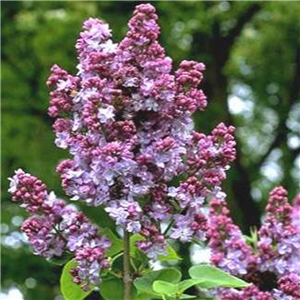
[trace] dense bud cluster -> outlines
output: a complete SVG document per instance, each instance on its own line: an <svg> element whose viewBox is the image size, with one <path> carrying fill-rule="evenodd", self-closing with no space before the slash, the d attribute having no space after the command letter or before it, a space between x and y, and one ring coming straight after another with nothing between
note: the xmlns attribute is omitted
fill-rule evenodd
<svg viewBox="0 0 300 300"><path fill-rule="evenodd" d="M212 250L211 260L213 264L236 276L242 276L246 274L249 266L257 262L250 247L243 238L241 230L233 222L229 215L229 211L224 200L213 199L210 204L211 208L209 222L210 220L209 237L209 246Z"/></svg>
<svg viewBox="0 0 300 300"><path fill-rule="evenodd" d="M207 220L202 210L205 199L209 196L217 197L221 194L220 185L225 178L225 171L235 156L235 143L232 136L234 128L219 124L210 136L193 132L192 112L204 109L207 103L206 97L198 87L203 77L202 72L205 68L203 64L192 61L183 61L175 73L171 74L172 62L158 42L159 28L154 7L149 4L141 4L136 7L133 18L129 22L129 30L123 40L118 44L112 43L109 26L98 19L89 19L84 24L84 30L80 35L76 45L79 59L78 74L74 77L55 65L47 84L55 89L51 93L51 103L49 114L56 119L54 126L57 146L68 149L73 158L63 161L56 169L61 174L63 190L74 200L81 200L93 206L104 205L105 209L114 220L128 232L142 234L146 240L137 244L152 259L165 250L166 243L160 227L157 222L164 222L174 218L175 224L170 234L172 238L189 241L193 238L203 240L207 229ZM168 186L171 180L186 172L190 177L182 181L178 188Z"/></svg>
<svg viewBox="0 0 300 300"><path fill-rule="evenodd" d="M89 288L89 284L96 285L100 283L100 271L108 267L109 263L105 256L105 251L110 245L109 240L103 236L99 235L99 229L92 225L83 213L79 212L72 206L57 198L53 192L48 193L45 184L33 176L19 169L12 178L9 191L12 193L12 198L16 201L29 212L34 214L25 220L21 228L28 238L29 242L32 247L35 254L40 255L48 259L56 258L60 257L64 254L69 254L74 257L78 265L72 272L75 276L74 281L79 284L85 289Z"/></svg>
<svg viewBox="0 0 300 300"><path fill-rule="evenodd" d="M291 272L295 272L300 275L300 237L297 233L297 228L293 225L292 218L293 207L289 203L287 197L287 192L282 187L278 187L271 192L266 210L267 212L266 219L263 225L259 231L259 239L258 248L260 255L259 260L260 270L263 271L267 270L275 273L279 276L287 274Z"/></svg>
<svg viewBox="0 0 300 300"><path fill-rule="evenodd" d="M220 289L218 293L221 299L226 300L240 300L244 299L267 300L295 300L300 299L300 249L299 214L299 195L295 201L294 206L290 205L287 198L287 193L285 189L281 187L277 187L271 191L266 210L266 216L262 226L258 232L258 240L255 244L257 248L253 249L247 243L238 227L234 225L229 215L229 212L224 201L215 200L211 201L210 221L209 240L209 246L212 252L211 261L217 266L254 284L252 286L241 291Z"/></svg>

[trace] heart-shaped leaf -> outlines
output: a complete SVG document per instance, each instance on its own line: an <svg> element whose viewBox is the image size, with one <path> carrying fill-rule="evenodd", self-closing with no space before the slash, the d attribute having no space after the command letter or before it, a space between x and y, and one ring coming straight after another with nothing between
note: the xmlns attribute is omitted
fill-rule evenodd
<svg viewBox="0 0 300 300"><path fill-rule="evenodd" d="M141 293L145 293L150 294L154 296L155 296L159 295L153 290L152 284L153 286L154 281L159 280L161 280L176 284L180 281L181 275L180 271L174 268L168 268L156 271L152 271L146 274L142 277L138 278L134 280L134 285L140 294Z"/></svg>
<svg viewBox="0 0 300 300"><path fill-rule="evenodd" d="M170 296L174 296L176 295L178 288L178 286L179 285L168 282L160 280L155 280L152 286L154 291L159 294Z"/></svg>
<svg viewBox="0 0 300 300"><path fill-rule="evenodd" d="M122 279L118 278L105 278L107 279L103 279L103 281L100 285L100 296L106 300L122 300L124 296L124 292L123 283ZM143 295L137 297L137 292L135 288L136 287L132 287L131 292L131 299L134 300L147 300L150 298Z"/></svg>
<svg viewBox="0 0 300 300"><path fill-rule="evenodd" d="M189 273L192 278L202 279L202 282L198 283L200 287L209 289L212 288L219 287L240 288L244 288L249 286L250 284L225 272L224 271L212 266L204 264L200 265L194 266L189 269Z"/></svg>
<svg viewBox="0 0 300 300"><path fill-rule="evenodd" d="M195 285L198 285L203 282L203 279L200 279L196 278L194 279L188 279L183 281L178 284L178 291L181 293L188 289L189 288Z"/></svg>

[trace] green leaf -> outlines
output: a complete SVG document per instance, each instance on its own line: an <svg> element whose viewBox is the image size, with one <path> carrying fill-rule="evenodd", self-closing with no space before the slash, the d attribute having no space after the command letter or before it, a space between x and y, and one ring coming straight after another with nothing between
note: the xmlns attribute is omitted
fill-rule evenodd
<svg viewBox="0 0 300 300"><path fill-rule="evenodd" d="M182 294L179 299L192 299L198 297L194 295Z"/></svg>
<svg viewBox="0 0 300 300"><path fill-rule="evenodd" d="M90 221L98 225L99 227L104 228L109 228L115 232L115 224L114 222L109 216L102 206L95 207L87 206L87 205L80 202L75 203L80 206L80 210L88 217Z"/></svg>
<svg viewBox="0 0 300 300"><path fill-rule="evenodd" d="M165 255L159 255L158 258L159 261L167 261L182 260L182 259L170 245L168 245L167 248L167 254Z"/></svg>
<svg viewBox="0 0 300 300"><path fill-rule="evenodd" d="M131 258L133 258L140 262L143 262L148 260L147 256L141 251L140 250L135 244L137 241L141 241L146 239L142 236L137 234L130 236L130 254Z"/></svg>
<svg viewBox="0 0 300 300"><path fill-rule="evenodd" d="M155 280L152 286L154 291L158 293L159 294L170 296L175 296L177 292L178 288L178 284L175 284L168 282L160 280Z"/></svg>
<svg viewBox="0 0 300 300"><path fill-rule="evenodd" d="M100 293L102 297L106 300L110 300L123 299L123 284L122 279L116 278L110 278L112 279L103 280L103 281L100 285Z"/></svg>
<svg viewBox="0 0 300 300"><path fill-rule="evenodd" d="M203 280L199 285L200 287L210 289L208 288L223 287L242 288L247 287L250 285L244 281L229 274L215 267L208 265L204 264L202 265L194 266L189 269L189 273L192 278L202 279Z"/></svg>
<svg viewBox="0 0 300 300"><path fill-rule="evenodd" d="M132 300L153 300L153 295L146 293L140 293L136 295L135 295Z"/></svg>
<svg viewBox="0 0 300 300"><path fill-rule="evenodd" d="M66 264L66 263L72 259L73 255L71 253L67 253L65 252L62 256L58 257L53 257L47 261L49 261L49 262L55 265L61 266Z"/></svg>
<svg viewBox="0 0 300 300"><path fill-rule="evenodd" d="M135 235L130 236L130 246L134 246L137 241L141 241L145 240L145 236L144 238L143 236L138 234L133 234Z"/></svg>
<svg viewBox="0 0 300 300"><path fill-rule="evenodd" d="M145 293L157 296L157 294L153 289L152 284L153 286L154 281L159 280L163 280L172 283L177 283L180 281L181 275L180 271L174 268L167 268L160 270L156 271L152 271L141 277L134 280L134 285L140 294L141 293Z"/></svg>
<svg viewBox="0 0 300 300"><path fill-rule="evenodd" d="M100 295L106 300L122 300L123 298L124 291L123 287L123 283L122 279L118 278L109 278L109 279L102 280L104 281L100 284ZM137 293L136 289L133 287L131 292L132 300L145 300L148 298L138 298L136 297Z"/></svg>
<svg viewBox="0 0 300 300"><path fill-rule="evenodd" d="M72 281L73 279L72 275L70 274L70 270L76 267L77 265L76 261L74 259L70 261L64 266L62 274L60 280L60 284L61 292L65 300L81 300L88 296L92 291L93 290L87 291L83 291L80 287L80 286L76 284Z"/></svg>
<svg viewBox="0 0 300 300"><path fill-rule="evenodd" d="M203 282L205 280L197 278L196 278L194 279L188 279L183 281L178 284L178 291L181 293L188 289L189 288L195 285L197 285Z"/></svg>
<svg viewBox="0 0 300 300"><path fill-rule="evenodd" d="M183 281L176 284L165 281L159 280L154 281L153 286L153 290L159 294L169 296L173 296L173 297L181 295L181 299L186 299L193 298L196 296L187 295L183 295L182 297L182 293L187 289L195 285L197 285L203 282L203 279L189 279Z"/></svg>
<svg viewBox="0 0 300 300"><path fill-rule="evenodd" d="M111 242L111 246L107 251L107 256L113 256L119 253L123 250L123 241L116 236L112 231L110 228L105 228L101 230L101 235L103 235L107 237Z"/></svg>

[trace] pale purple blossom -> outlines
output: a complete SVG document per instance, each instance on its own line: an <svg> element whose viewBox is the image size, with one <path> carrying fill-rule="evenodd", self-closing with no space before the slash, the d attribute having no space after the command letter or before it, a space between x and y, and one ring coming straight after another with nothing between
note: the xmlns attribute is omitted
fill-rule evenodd
<svg viewBox="0 0 300 300"><path fill-rule="evenodd" d="M76 276L74 280L86 289L91 284L100 283L100 271L109 266L108 261L105 256L106 249L110 247L110 241L99 234L99 229L90 223L86 216L82 212L78 212L73 205L67 205L64 201L57 198L54 192L48 192L44 183L35 177L19 169L10 180L11 182L9 191L12 195L13 200L17 202L29 212L33 214L23 224L21 228L27 237L34 254L42 256L47 259L58 258L67 253L74 255L78 264ZM79 259L84 251L87 251L88 247L91 247L91 251L96 254L95 262L90 270L90 260L83 261Z"/></svg>
<svg viewBox="0 0 300 300"><path fill-rule="evenodd" d="M110 105L105 108L100 108L98 113L98 117L101 123L108 123L106 122L110 121L114 120L114 115L115 117L114 111L114 107Z"/></svg>
<svg viewBox="0 0 300 300"><path fill-rule="evenodd" d="M246 299L265 300L295 300L300 299L300 236L297 232L293 218L297 204L297 200L293 208L289 203L287 197L287 192L281 187L277 187L271 191L267 207L266 208L267 213L263 223L257 235L258 241L255 242L254 248L250 247L247 243L238 227L233 224L224 200L219 200L215 199L211 201L211 211L209 221L209 246L212 252L211 262L226 271L247 281L253 283L252 286L241 291L224 289L219 289L215 292L219 298L223 300L242 300Z"/></svg>

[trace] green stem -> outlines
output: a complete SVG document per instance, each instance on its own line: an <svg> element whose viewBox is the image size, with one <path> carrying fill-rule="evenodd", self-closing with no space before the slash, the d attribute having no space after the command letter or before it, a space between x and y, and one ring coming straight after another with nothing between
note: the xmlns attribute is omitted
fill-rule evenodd
<svg viewBox="0 0 300 300"><path fill-rule="evenodd" d="M113 271L109 270L111 271L108 271L108 273L118 278L122 278L122 276L118 274Z"/></svg>
<svg viewBox="0 0 300 300"><path fill-rule="evenodd" d="M164 236L166 237L167 234L170 230L174 224L175 222L174 218L169 224L163 233ZM187 210L187 207L185 207L185 208L177 210L175 213L179 213L180 214Z"/></svg>
<svg viewBox="0 0 300 300"><path fill-rule="evenodd" d="M67 243L68 241L62 234L60 230L59 230L54 226L52 226L52 227L57 234Z"/></svg>
<svg viewBox="0 0 300 300"><path fill-rule="evenodd" d="M120 257L123 256L123 252L118 253L117 255L112 258L111 263L112 265L114 261Z"/></svg>
<svg viewBox="0 0 300 300"><path fill-rule="evenodd" d="M169 231L172 227L175 221L174 218L169 224L163 233L164 236L166 236Z"/></svg>
<svg viewBox="0 0 300 300"><path fill-rule="evenodd" d="M123 276L124 296L124 300L131 300L131 290L132 280L130 272L130 235L125 229L124 231L124 244L123 263Z"/></svg>

